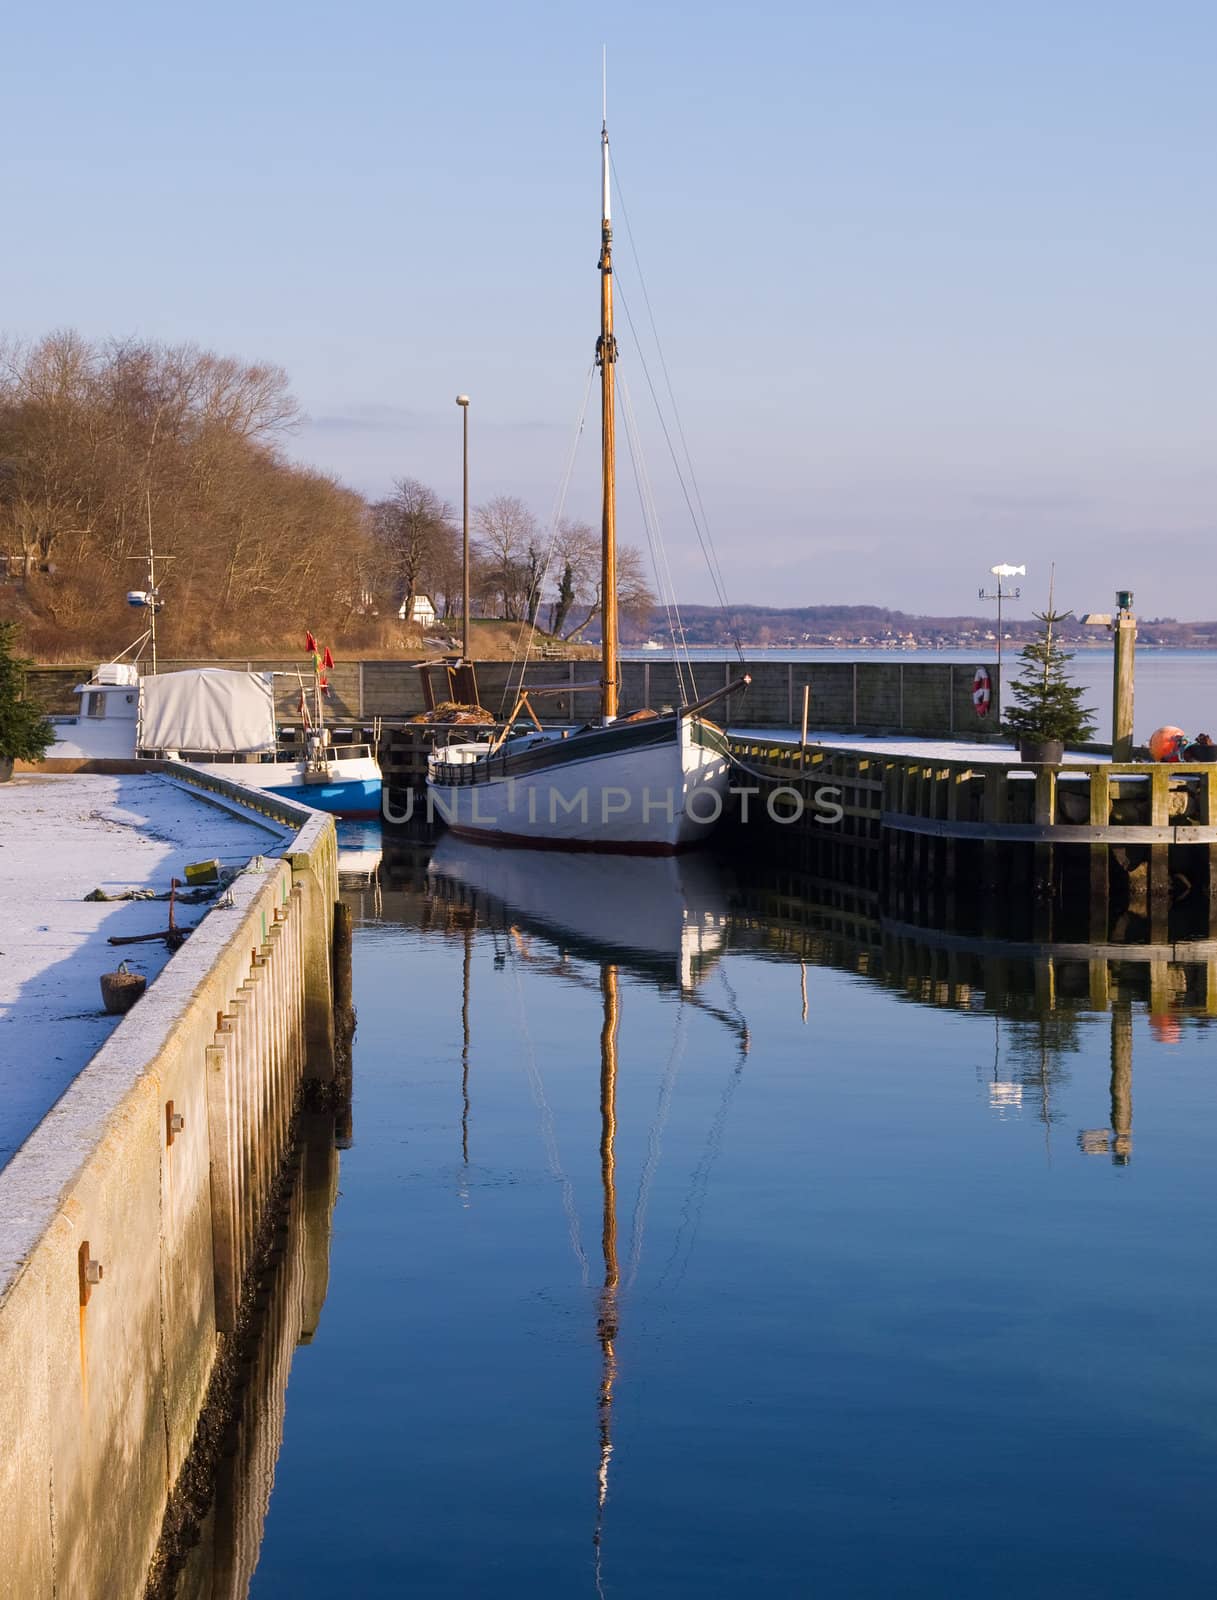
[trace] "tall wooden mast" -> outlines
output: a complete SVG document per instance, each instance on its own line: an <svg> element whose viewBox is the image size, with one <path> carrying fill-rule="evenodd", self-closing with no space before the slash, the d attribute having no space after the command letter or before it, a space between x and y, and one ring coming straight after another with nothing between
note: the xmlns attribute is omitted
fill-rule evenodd
<svg viewBox="0 0 1217 1600"><path fill-rule="evenodd" d="M613 329L609 146L606 120L602 128L602 241L599 267L601 278L601 329L595 352L601 375L602 421L602 564L601 585L602 607L602 716L607 723L617 716L618 694L617 639L618 625L616 575L615 498L614 367L617 353Z"/></svg>

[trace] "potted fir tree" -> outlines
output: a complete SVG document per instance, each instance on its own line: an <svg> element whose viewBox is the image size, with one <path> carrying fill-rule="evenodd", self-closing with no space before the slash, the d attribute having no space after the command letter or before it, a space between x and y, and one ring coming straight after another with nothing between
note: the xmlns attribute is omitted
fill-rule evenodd
<svg viewBox="0 0 1217 1600"><path fill-rule="evenodd" d="M1058 628L1073 612L1055 612L1051 594L1046 612L1033 613L1042 625L1038 635L1021 650L1021 674L1010 686L1015 705L1005 716L1005 730L1019 741L1020 760L1029 763L1060 763L1066 745L1089 741L1095 730L1092 710L1081 706L1082 687L1071 682L1065 669L1074 656L1060 645Z"/></svg>
<svg viewBox="0 0 1217 1600"><path fill-rule="evenodd" d="M13 655L17 624L10 622L0 622L0 783L11 777L15 760L39 761L56 739L54 730L38 703L25 698L25 672L29 663Z"/></svg>

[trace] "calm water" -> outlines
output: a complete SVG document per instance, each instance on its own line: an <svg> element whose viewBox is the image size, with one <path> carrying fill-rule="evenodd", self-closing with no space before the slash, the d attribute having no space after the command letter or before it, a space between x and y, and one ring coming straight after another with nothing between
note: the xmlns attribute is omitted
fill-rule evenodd
<svg viewBox="0 0 1217 1600"><path fill-rule="evenodd" d="M873 923L767 897L703 857L674 864L523 856L446 843L346 880L357 913L354 1147L342 1153L327 1298L311 1345L296 1351L253 1596L733 1597L738 1596L1182 1596L1209 1592L1217 1573L1210 1524L1217 1481L1212 1230L1217 1132L1212 974L1136 963L1044 969L885 939ZM266 1479L243 1490L260 1514Z"/></svg>
<svg viewBox="0 0 1217 1600"><path fill-rule="evenodd" d="M1217 738L1217 651L1176 651L1141 648L1136 656L1135 732L1138 742L1145 743L1153 729L1165 724L1179 725L1191 736L1206 730ZM801 650L749 650L748 660L904 661L911 662L974 662L981 658L976 652L922 650L909 652L807 649ZM1069 669L1072 678L1087 690L1084 703L1094 708L1100 740L1110 738L1112 699L1112 658L1110 648L1078 651ZM1003 668L1007 686L1020 669L1016 651L1007 645ZM735 658L727 652L694 651L694 671L699 660L722 661ZM624 652L636 658L645 658L640 651ZM746 723L746 709L737 714ZM987 659L992 659L992 646L987 647Z"/></svg>

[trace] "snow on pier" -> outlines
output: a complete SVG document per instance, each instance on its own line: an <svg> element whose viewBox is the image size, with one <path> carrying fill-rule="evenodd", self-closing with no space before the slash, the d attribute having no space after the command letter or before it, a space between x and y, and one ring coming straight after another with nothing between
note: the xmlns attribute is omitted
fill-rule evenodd
<svg viewBox="0 0 1217 1600"><path fill-rule="evenodd" d="M183 878L186 863L216 858L225 866L240 868L254 855L276 855L291 833L266 819L211 803L166 776L26 776L0 786L0 1168L54 1104L121 1019L104 1012L98 980L122 960L152 982L171 954L162 940L114 948L108 938L153 932L168 927L167 901L85 901L84 896L98 888L113 895L132 887L167 893L172 877ZM209 912L210 902L177 908L177 925L190 928Z"/></svg>

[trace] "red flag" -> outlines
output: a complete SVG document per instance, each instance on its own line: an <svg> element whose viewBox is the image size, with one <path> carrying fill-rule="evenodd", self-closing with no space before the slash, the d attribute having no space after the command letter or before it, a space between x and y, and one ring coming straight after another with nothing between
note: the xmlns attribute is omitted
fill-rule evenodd
<svg viewBox="0 0 1217 1600"><path fill-rule="evenodd" d="M306 637L305 646L306 652L313 653L317 651L317 643L310 630L306 630Z"/></svg>
<svg viewBox="0 0 1217 1600"><path fill-rule="evenodd" d="M322 664L324 668L329 669L334 667L334 661L330 649L326 646L324 653Z"/></svg>
<svg viewBox="0 0 1217 1600"><path fill-rule="evenodd" d="M319 687L322 692L329 693L329 687L328 682L324 675L319 676Z"/></svg>

